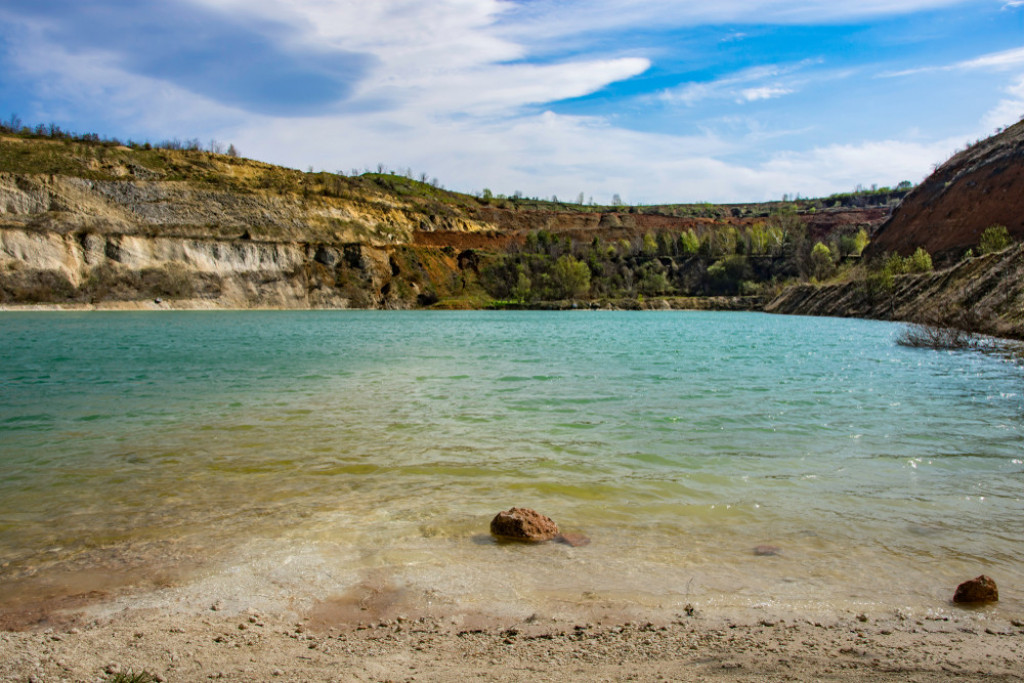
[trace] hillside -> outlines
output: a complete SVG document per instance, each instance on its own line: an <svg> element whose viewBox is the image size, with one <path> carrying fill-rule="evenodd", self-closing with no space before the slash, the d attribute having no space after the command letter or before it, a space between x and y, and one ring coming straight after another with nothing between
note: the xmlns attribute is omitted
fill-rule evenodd
<svg viewBox="0 0 1024 683"><path fill-rule="evenodd" d="M892 279L891 284L865 279L819 286L799 285L788 288L767 306L766 310L774 313L882 319L927 323L967 324L971 330L1002 337L1024 339L1024 244L1019 244L1003 251L965 260L949 268L933 272L903 275Z"/></svg>
<svg viewBox="0 0 1024 683"><path fill-rule="evenodd" d="M706 242L721 234L744 234L781 209L776 205L613 207L558 203L522 197L473 197L399 175L369 172L357 177L298 171L238 157L195 150L167 149L10 132L0 136L0 304L49 303L102 306L136 304L182 307L337 307L404 308L436 305L470 307L485 305L492 295L479 284L481 267L526 243L528 236L542 230L572 244L629 244L637 257L625 267L656 266L657 255L640 255L643 239L692 231ZM846 198L828 203L810 199L782 207L798 218L811 239L873 229L889 214L886 207L859 208ZM711 261L689 267L701 277Z"/></svg>
<svg viewBox="0 0 1024 683"><path fill-rule="evenodd" d="M994 224L1004 225L1016 240L1024 239L1024 120L991 137L980 141L952 157L904 198L891 217L879 230L868 250L870 256L892 251L907 255L922 246L939 261L954 262L967 250L976 246L983 231Z"/></svg>

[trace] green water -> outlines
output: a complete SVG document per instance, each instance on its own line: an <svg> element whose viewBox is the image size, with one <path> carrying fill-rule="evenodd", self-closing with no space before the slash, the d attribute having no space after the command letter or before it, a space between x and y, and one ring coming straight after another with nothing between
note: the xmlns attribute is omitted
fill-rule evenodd
<svg viewBox="0 0 1024 683"><path fill-rule="evenodd" d="M983 572L998 578L1007 610L1020 605L1022 520L1024 370L998 356L911 350L894 344L900 326L875 322L717 313L196 312L192 313L6 313L0 319L0 568L1 598L29 588L195 585L241 605L255 594L313 600L375 583L393 588L409 608L468 608L514 613L574 607L676 609L689 602L708 609L943 610L955 583ZM513 505L534 507L593 540L586 548L498 546L485 536L491 515ZM765 543L781 548L778 556L756 557L752 548Z"/></svg>

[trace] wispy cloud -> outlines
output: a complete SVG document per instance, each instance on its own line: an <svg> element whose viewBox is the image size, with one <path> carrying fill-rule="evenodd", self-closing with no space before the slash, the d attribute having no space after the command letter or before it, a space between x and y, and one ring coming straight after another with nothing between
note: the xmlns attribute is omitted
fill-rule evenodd
<svg viewBox="0 0 1024 683"><path fill-rule="evenodd" d="M332 49L309 49L293 37L293 26L267 19L246 21L216 10L179 0L163 0L158 3L113 2L79 2L75 0L35 0L29 3L5 3L1 11L7 23L28 27L41 43L52 44L82 55L102 55L108 63L130 74L158 79L219 102L263 113L290 113L313 110L345 101L355 84L365 77L374 59L369 54L336 47Z"/></svg>
<svg viewBox="0 0 1024 683"><path fill-rule="evenodd" d="M902 87L870 87L853 77L874 55L853 55L865 33L860 21L964 4L959 0L871 0L849 3L820 0L481 0L173 0L145 4L130 0L0 0L0 99L24 118L134 138L200 137L233 141L249 156L301 168L344 169L373 167L379 163L431 173L452 188L572 196L581 191L607 201L614 192L632 201L708 200L727 201L779 197L783 192L830 193L864 183L916 180L957 145L907 134L915 143L897 141L917 123ZM957 63L957 67L1001 74L1024 61L1023 49L1013 48ZM988 121L1008 117L1024 95L992 78ZM712 74L667 88L678 73ZM14 91L32 93L21 103L6 100ZM957 142L978 132L960 125ZM843 42L843 21L858 39ZM813 92L815 106L797 96Z"/></svg>
<svg viewBox="0 0 1024 683"><path fill-rule="evenodd" d="M963 0L866 0L855 2L836 2L832 0L718 0L712 3L701 0L532 0L524 3L508 3L508 33L524 41L545 41L562 36L601 31L621 31L626 28L677 27L735 24L779 25L790 24L819 25L898 15L956 5Z"/></svg>
<svg viewBox="0 0 1024 683"><path fill-rule="evenodd" d="M881 74L886 77L899 77L934 72L985 69L992 69L996 70L1013 68L1024 64L1024 47L984 55L971 59L945 65L921 67ZM1020 3L1024 6L1024 0Z"/></svg>
<svg viewBox="0 0 1024 683"><path fill-rule="evenodd" d="M731 100L738 103L752 102L780 97L794 93L813 78L804 72L810 65L819 64L821 60L806 60L797 64L757 66L707 82L691 82L661 92L658 97L663 101L691 106L706 100Z"/></svg>
<svg viewBox="0 0 1024 683"><path fill-rule="evenodd" d="M1024 74L1013 83L1004 89L1004 97L985 115L984 122L986 132L1015 122L1024 119Z"/></svg>

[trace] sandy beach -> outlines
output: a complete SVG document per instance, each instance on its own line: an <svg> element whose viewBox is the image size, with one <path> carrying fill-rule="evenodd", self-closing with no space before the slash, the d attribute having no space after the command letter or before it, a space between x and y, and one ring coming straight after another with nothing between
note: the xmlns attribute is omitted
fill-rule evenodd
<svg viewBox="0 0 1024 683"><path fill-rule="evenodd" d="M253 609L227 609L219 603L191 612L101 604L60 609L55 605L6 612L8 631L0 632L0 679L7 681L105 681L118 672L147 672L160 681L443 681L455 680L512 681L724 680L735 681L799 680L872 681L1020 680L1024 675L1024 621L987 617L985 608L917 619L901 616L841 615L825 622L798 618L753 620L704 615L699 607L660 621L605 618L587 621L533 615L523 620L503 620L471 614L417 616L413 614L384 618L373 608L362 611L363 621L353 621L354 614L327 602L300 611L269 614Z"/></svg>

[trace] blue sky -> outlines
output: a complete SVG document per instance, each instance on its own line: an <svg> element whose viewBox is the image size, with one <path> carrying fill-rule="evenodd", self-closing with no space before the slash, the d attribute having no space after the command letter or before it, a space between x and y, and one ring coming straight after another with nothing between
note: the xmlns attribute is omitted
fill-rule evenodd
<svg viewBox="0 0 1024 683"><path fill-rule="evenodd" d="M296 168L347 172L384 166L439 178L449 189L576 198L580 192L602 204L616 194L633 203L759 201L789 195L818 196L865 186L920 180L959 147L1024 117L1024 0L849 0L589 0L0 0L0 116L142 141L195 138L235 143L243 155Z"/></svg>

